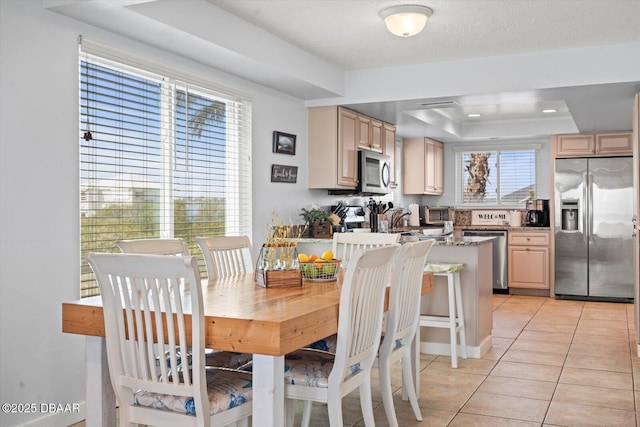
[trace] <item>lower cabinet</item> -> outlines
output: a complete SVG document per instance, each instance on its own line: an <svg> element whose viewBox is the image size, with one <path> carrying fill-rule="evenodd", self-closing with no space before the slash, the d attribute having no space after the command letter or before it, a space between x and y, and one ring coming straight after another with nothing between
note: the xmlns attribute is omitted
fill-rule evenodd
<svg viewBox="0 0 640 427"><path fill-rule="evenodd" d="M509 231L508 236L508 264L509 287L518 288L541 289L549 289L549 231L531 232Z"/></svg>

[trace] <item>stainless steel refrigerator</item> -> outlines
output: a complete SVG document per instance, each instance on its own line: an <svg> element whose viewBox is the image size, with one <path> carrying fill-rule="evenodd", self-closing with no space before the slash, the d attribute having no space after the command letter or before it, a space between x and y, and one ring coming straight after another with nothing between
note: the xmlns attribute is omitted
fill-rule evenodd
<svg viewBox="0 0 640 427"><path fill-rule="evenodd" d="M557 159L555 165L555 216L555 293L558 298L621 301L633 300L633 228L632 224L633 206L633 169L631 156L614 158L591 158Z"/></svg>

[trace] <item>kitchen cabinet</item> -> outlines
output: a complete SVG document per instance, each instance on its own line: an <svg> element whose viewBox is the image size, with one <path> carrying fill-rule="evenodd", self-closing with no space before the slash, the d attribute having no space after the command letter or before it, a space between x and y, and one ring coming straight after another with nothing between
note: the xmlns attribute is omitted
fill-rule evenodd
<svg viewBox="0 0 640 427"><path fill-rule="evenodd" d="M549 251L550 233L547 231L508 231L508 268L509 288L549 289Z"/></svg>
<svg viewBox="0 0 640 427"><path fill-rule="evenodd" d="M373 119L372 118L370 127L371 131L370 149L379 152L383 152L383 147L384 141L383 139L384 135L383 122Z"/></svg>
<svg viewBox="0 0 640 427"><path fill-rule="evenodd" d="M342 107L331 106L329 107L313 107L308 109L308 188L323 189L354 189L358 181L358 147L359 127L358 114Z"/></svg>
<svg viewBox="0 0 640 427"><path fill-rule="evenodd" d="M378 152L382 152L383 122L361 114L357 114L357 130L358 148L366 149Z"/></svg>
<svg viewBox="0 0 640 427"><path fill-rule="evenodd" d="M556 136L556 157L582 157L605 156L623 156L632 155L632 134L628 132L617 132L615 133L589 134L565 134Z"/></svg>
<svg viewBox="0 0 640 427"><path fill-rule="evenodd" d="M442 195L444 190L444 155L443 144L437 141L427 138L403 138L403 194Z"/></svg>
<svg viewBox="0 0 640 427"><path fill-rule="evenodd" d="M395 164L395 146L396 130L395 126L383 122L382 141L382 153L390 157L390 187L393 188L397 187L396 171Z"/></svg>

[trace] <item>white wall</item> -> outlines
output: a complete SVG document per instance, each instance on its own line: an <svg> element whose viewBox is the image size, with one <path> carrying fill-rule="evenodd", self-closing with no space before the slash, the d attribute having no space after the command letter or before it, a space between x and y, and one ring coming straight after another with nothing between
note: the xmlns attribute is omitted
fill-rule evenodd
<svg viewBox="0 0 640 427"><path fill-rule="evenodd" d="M0 344L0 402L5 403L83 403L85 399L84 370L84 338L61 333L61 302L79 299L78 140L78 35L155 60L193 74L253 95L253 244L262 242L273 210L284 220L298 222L300 208L315 203L329 205L331 200L325 191L306 190L306 110L301 100L250 84L234 77L86 25L43 9L40 1L1 0L0 5ZM273 130L296 134L298 138L296 156L271 153L271 143ZM271 184L269 179L271 163L299 166L299 175L297 184ZM49 414L10 414L1 412L0 426L22 425ZM65 426L84 418L84 413L53 416L36 423L43 426Z"/></svg>

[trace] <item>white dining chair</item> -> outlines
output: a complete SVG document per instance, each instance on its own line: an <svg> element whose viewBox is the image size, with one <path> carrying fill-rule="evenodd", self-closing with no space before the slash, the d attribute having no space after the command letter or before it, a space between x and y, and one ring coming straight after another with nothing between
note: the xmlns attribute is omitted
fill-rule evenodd
<svg viewBox="0 0 640 427"><path fill-rule="evenodd" d="M335 259L340 259L343 267L348 265L349 260L353 253L358 250L386 246L396 244L400 241L400 234L392 233L358 233L349 232L345 233L333 233L332 251ZM317 341L311 344L308 348L334 353L336 346L336 334L330 336Z"/></svg>
<svg viewBox="0 0 640 427"><path fill-rule="evenodd" d="M254 265L251 242L247 236L217 236L215 237L197 237L196 240L202 252L205 261L209 279L217 279L242 274L252 273L254 269Z"/></svg>
<svg viewBox="0 0 640 427"><path fill-rule="evenodd" d="M327 403L330 427L343 426L342 407L342 398L358 387L365 426L374 426L374 420L371 389L371 371L380 342L385 293L388 282L392 259L399 245L394 245L367 250L359 250L354 252L347 268L341 291L338 322L337 345L335 354L307 349L299 350L285 356L285 406L288 426L292 426L296 400L305 400L302 426L309 426L312 401Z"/></svg>
<svg viewBox="0 0 640 427"><path fill-rule="evenodd" d="M404 243L395 256L392 267L389 301L386 322L383 332L384 337L378 353L378 367L383 403L389 426L394 427L398 426L392 394L391 379L391 368L394 363L401 360L403 386L417 421L422 421L422 417L418 403L412 365L412 351L418 328L420 317L421 289L426 259L435 240L425 240L418 242Z"/></svg>
<svg viewBox="0 0 640 427"><path fill-rule="evenodd" d="M120 249L125 253L146 254L165 255L170 256L174 255L189 256L190 254L188 246L184 240L180 238L147 238L145 239L140 239L122 240L118 242ZM252 360L252 354L226 351L221 351L213 349L205 349L207 366L222 367L237 369L247 369L251 366ZM186 361L190 365L192 354L188 352Z"/></svg>
<svg viewBox="0 0 640 427"><path fill-rule="evenodd" d="M132 254L105 254L91 253L86 257L95 274L102 296L107 354L110 377L119 405L119 424L126 427L134 423L158 426L196 426L225 425L240 421L246 426L252 413L252 376L249 372L227 369L205 368L204 353L205 335L201 280L197 262L194 257ZM190 345L193 350L191 369L182 369L179 355L187 353L188 334L192 335ZM158 364L157 360L163 360L166 350L169 356L167 365Z"/></svg>
<svg viewBox="0 0 640 427"><path fill-rule="evenodd" d="M391 245L400 242L400 233L361 233L347 232L345 233L333 233L332 250L335 259L340 259L343 265L347 264L352 255L356 250Z"/></svg>

